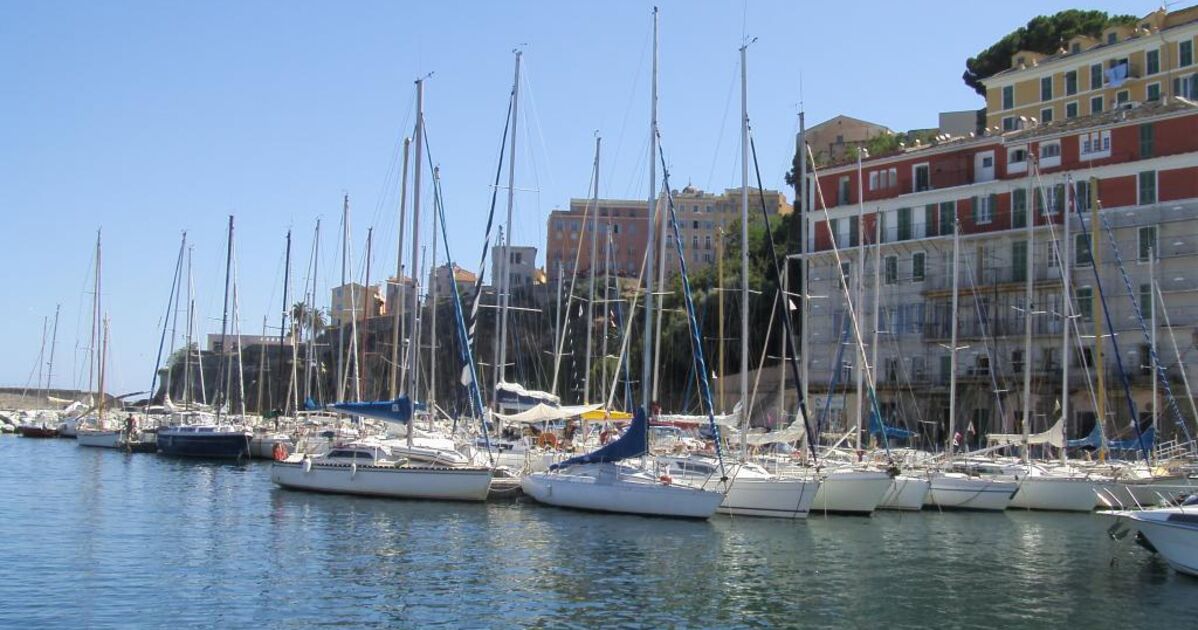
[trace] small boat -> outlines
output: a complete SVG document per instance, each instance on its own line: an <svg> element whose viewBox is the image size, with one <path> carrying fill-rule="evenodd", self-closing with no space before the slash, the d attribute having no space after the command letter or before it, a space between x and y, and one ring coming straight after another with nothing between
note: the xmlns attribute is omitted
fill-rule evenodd
<svg viewBox="0 0 1198 630"><path fill-rule="evenodd" d="M295 454L272 464L271 478L274 483L285 488L331 493L410 499L469 501L484 501L488 495L492 474L490 469L478 467L452 467L413 465L407 460L396 456L389 446L375 440L359 440L335 447L324 455Z"/></svg>
<svg viewBox="0 0 1198 630"><path fill-rule="evenodd" d="M59 436L59 431L57 428L48 426L44 424L38 425L22 425L18 426L17 431L22 437L31 438L55 438Z"/></svg>
<svg viewBox="0 0 1198 630"><path fill-rule="evenodd" d="M99 429L79 429L76 436L78 445L85 447L92 447L116 449L123 448L124 444L123 435L123 431Z"/></svg>
<svg viewBox="0 0 1198 630"><path fill-rule="evenodd" d="M249 456L250 441L253 436L251 432L242 427L226 424L203 424L166 427L160 428L157 434L157 447L164 455L190 457L236 459L243 459Z"/></svg>
<svg viewBox="0 0 1198 630"><path fill-rule="evenodd" d="M1118 517L1127 521L1130 526L1138 531L1146 542L1145 546L1159 554L1174 570L1187 575L1198 577L1198 507L1192 498L1181 506L1132 511L1116 512Z"/></svg>

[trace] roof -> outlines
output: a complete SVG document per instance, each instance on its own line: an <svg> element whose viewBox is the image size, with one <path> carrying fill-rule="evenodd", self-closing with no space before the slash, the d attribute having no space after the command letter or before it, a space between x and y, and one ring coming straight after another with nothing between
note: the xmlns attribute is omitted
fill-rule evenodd
<svg viewBox="0 0 1198 630"><path fill-rule="evenodd" d="M1088 129L1181 112L1198 112L1198 103L1182 97L1169 97L1157 102L1146 103L1130 108L1112 110L1088 116L1062 120L1049 123L1036 125L1026 129L1007 132L1002 135L1004 142L1029 140L1041 137L1068 133Z"/></svg>
<svg viewBox="0 0 1198 630"><path fill-rule="evenodd" d="M825 121L806 129L806 133L810 133L815 132L826 126L830 125L837 122L849 121L872 127L889 131L889 128L883 125L841 114L833 117Z"/></svg>

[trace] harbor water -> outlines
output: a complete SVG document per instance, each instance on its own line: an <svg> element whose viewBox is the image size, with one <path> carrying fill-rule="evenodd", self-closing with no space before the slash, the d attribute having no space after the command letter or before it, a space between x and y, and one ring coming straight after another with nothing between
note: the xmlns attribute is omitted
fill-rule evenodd
<svg viewBox="0 0 1198 630"><path fill-rule="evenodd" d="M216 626L556 627L635 626L674 627L802 626L819 627L1060 627L1065 626L1190 627L1198 611L1198 580L1178 575L1129 539L1113 542L1105 533L1112 519L1096 514L986 513L879 513L870 518L812 516L806 523L719 516L705 523L572 512L521 502L470 504L411 502L302 493L273 487L267 463L236 464L180 460L79 447L71 440L37 440L2 436L0 445L0 627Z"/></svg>

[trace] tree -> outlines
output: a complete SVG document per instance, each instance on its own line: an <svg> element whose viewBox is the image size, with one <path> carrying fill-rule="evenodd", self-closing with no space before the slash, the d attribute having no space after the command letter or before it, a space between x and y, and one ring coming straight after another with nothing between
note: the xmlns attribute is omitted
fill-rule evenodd
<svg viewBox="0 0 1198 630"><path fill-rule="evenodd" d="M1123 24L1134 24L1138 18L1130 15L1109 15L1104 11L1070 9L1048 16L1036 16L1025 25L1008 34L974 57L968 58L962 80L980 95L985 96L986 90L981 80L1011 67L1011 57L1022 49L1047 54L1055 54L1073 37L1082 34L1097 38L1109 26Z"/></svg>

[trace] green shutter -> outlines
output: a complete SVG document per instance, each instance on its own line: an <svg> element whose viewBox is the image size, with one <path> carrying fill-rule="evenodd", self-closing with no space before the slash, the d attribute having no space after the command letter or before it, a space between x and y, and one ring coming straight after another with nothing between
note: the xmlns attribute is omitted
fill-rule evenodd
<svg viewBox="0 0 1198 630"><path fill-rule="evenodd" d="M971 197L971 202L972 220L976 225L979 221L979 198L980 197L976 196Z"/></svg>

